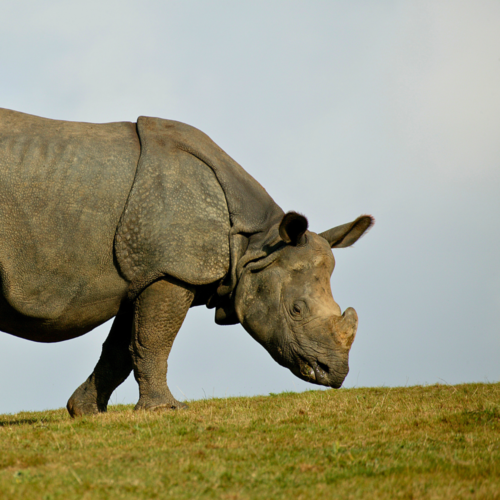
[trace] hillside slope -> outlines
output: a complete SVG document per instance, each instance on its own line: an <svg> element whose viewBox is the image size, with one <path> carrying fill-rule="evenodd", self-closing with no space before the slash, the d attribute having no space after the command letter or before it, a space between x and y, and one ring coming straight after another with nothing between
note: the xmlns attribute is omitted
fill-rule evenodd
<svg viewBox="0 0 500 500"><path fill-rule="evenodd" d="M500 498L500 383L491 384L439 385L402 388L368 388L313 391L297 394L286 393L264 397L215 399L190 402L189 410L163 413L134 412L130 406L112 406L107 414L71 420L64 409L51 411L0 416L0 499L91 499L214 498L237 499L263 498L296 499L413 498L424 499L447 498Z"/></svg>

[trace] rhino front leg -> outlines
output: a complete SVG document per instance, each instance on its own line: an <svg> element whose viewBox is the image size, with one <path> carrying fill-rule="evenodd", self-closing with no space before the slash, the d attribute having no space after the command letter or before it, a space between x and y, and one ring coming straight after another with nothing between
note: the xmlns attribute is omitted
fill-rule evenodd
<svg viewBox="0 0 500 500"><path fill-rule="evenodd" d="M183 408L188 406L176 400L172 395L166 383L167 367L167 360L174 340L184 320L186 314L194 298L194 291L186 286L165 280L161 280L154 283L144 290L135 302L134 320L130 350L132 355L134 374L139 386L140 397L135 409L170 409Z"/></svg>
<svg viewBox="0 0 500 500"><path fill-rule="evenodd" d="M101 356L93 372L89 377L73 394L67 404L67 409L72 417L98 413L106 411L108 401L112 393L129 375L132 370L132 358L129 350L134 314L133 304L127 304L122 307L115 318L109 334L103 345Z"/></svg>

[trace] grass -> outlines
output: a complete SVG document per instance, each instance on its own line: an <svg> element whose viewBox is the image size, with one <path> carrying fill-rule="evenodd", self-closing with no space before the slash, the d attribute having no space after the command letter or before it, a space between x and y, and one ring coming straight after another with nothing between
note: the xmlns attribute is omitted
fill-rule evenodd
<svg viewBox="0 0 500 500"><path fill-rule="evenodd" d="M367 388L287 393L264 397L213 399L191 402L189 410L163 413L134 412L131 406L112 406L107 414L73 420L62 410L0 416L0 499L184 499L207 498L235 499L379 499L471 499L500 499L500 383L450 386L440 385L403 388Z"/></svg>

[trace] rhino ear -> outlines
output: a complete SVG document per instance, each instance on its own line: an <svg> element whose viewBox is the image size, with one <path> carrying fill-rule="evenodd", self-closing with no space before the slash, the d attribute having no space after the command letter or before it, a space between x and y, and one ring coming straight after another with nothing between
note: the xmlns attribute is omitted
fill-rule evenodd
<svg viewBox="0 0 500 500"><path fill-rule="evenodd" d="M368 215L362 215L352 222L339 226L318 234L327 240L332 248L343 248L348 247L355 243L374 223L375 221L373 217Z"/></svg>
<svg viewBox="0 0 500 500"><path fill-rule="evenodd" d="M279 235L285 243L289 243L295 246L301 242L302 238L308 227L308 222L305 217L295 212L289 212L284 215L279 227Z"/></svg>

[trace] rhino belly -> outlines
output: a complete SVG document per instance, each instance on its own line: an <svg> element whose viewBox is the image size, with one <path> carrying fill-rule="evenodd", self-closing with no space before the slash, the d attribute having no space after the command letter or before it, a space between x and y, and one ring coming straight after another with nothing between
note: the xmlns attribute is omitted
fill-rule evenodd
<svg viewBox="0 0 500 500"><path fill-rule="evenodd" d="M45 309L38 304L33 305L21 300L9 301L4 296L0 296L0 330L18 337L38 342L57 342L75 338L87 333L116 315L122 301L126 296L128 285L117 273L113 280L107 280L105 288L97 287L87 295L77 295L58 316L53 316L53 309Z"/></svg>

